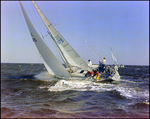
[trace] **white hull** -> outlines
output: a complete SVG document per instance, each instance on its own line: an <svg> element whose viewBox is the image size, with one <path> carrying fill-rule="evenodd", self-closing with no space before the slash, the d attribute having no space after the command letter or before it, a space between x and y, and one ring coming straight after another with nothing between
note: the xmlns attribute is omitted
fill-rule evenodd
<svg viewBox="0 0 150 119"><path fill-rule="evenodd" d="M117 70L113 76L107 76L109 77L105 76L100 77L102 76L99 77L101 78L96 80L98 81L103 81L107 80L120 81L120 76ZM84 73L79 73L83 70L78 70L77 72L70 74L72 75L71 79L72 77L83 78L81 79L86 78L93 78L94 80L94 77L85 77L85 74L88 72L86 71L82 72Z"/></svg>

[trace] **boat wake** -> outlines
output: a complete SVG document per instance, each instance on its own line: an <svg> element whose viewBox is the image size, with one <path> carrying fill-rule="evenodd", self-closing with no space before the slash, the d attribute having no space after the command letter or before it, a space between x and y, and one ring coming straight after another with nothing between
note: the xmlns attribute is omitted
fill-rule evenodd
<svg viewBox="0 0 150 119"><path fill-rule="evenodd" d="M52 92L63 91L71 90L78 91L92 91L101 92L114 91L114 90L118 92L121 96L126 97L128 99L135 99L135 100L142 97L144 100L146 97L147 101L149 96L149 91L135 88L133 88L125 83L121 84L105 83L97 83L89 80L85 81L87 80L78 81L80 80L61 80L57 81L55 85L49 87L45 87L49 90L48 91ZM41 88L43 87L38 87Z"/></svg>
<svg viewBox="0 0 150 119"><path fill-rule="evenodd" d="M140 102L144 102L149 103L149 91L144 89L133 86L137 82L129 81L124 80L117 83L109 82L96 82L91 78L84 78L86 79L76 78L74 77L71 79L70 80L57 78L51 75L47 72L43 72L35 76L37 80L40 80L49 81L53 82L54 81L53 85L43 85L39 86L40 89L44 88L49 91L52 92L58 92L71 90L74 91L88 91L105 92L112 92L114 95L114 91L118 93L121 96L126 98L127 99L131 100L133 99L135 101L140 99L142 101L137 101ZM138 83L137 84L138 86Z"/></svg>

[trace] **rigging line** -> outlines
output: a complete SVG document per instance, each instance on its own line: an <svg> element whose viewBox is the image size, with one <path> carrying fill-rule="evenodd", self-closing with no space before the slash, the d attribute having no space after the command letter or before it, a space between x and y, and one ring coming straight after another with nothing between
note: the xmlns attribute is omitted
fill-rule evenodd
<svg viewBox="0 0 150 119"><path fill-rule="evenodd" d="M24 23L26 22L22 22L25 20L23 19L21 13L17 5L17 2L16 4L19 14L20 17L23 25L25 29L26 33L27 35L28 33L27 37L28 35L28 39L31 39L31 36L29 35L29 31L27 30L25 26L28 26ZM37 51L35 49L35 45L34 47L32 42L30 42L31 45L34 51L39 62L41 62L41 59L37 56L39 56Z"/></svg>
<svg viewBox="0 0 150 119"><path fill-rule="evenodd" d="M39 20L37 12L34 7L33 4L31 8L33 9L33 10L37 19L38 20L36 20L39 27L40 28L41 36L44 36L43 35L40 25L40 20L39 22L38 18ZM44 38L45 37L43 37L43 38Z"/></svg>
<svg viewBox="0 0 150 119"><path fill-rule="evenodd" d="M43 35L41 28L42 29L45 31L47 31L47 28L43 22L36 9L33 4L32 7L32 8L35 14L37 20L34 21L37 21L38 27L39 25L40 30L39 30L41 34L41 38L42 37L44 42L47 44L48 44L47 41L48 40L44 38L47 37L47 35L50 35L48 34L44 36Z"/></svg>
<svg viewBox="0 0 150 119"><path fill-rule="evenodd" d="M48 30L45 24L44 24L42 19L34 6L34 4L32 7L36 15L36 16L39 20L36 21L40 24L39 25L40 29L44 29L44 31L48 31ZM44 36L42 32L41 31L41 35L43 39L46 40L44 38L48 36L50 34L48 34Z"/></svg>
<svg viewBox="0 0 150 119"><path fill-rule="evenodd" d="M86 40L84 40L86 44L87 43L87 44L95 54L101 61L103 59L95 52L93 48L89 45Z"/></svg>
<svg viewBox="0 0 150 119"><path fill-rule="evenodd" d="M39 21L38 19L39 19L37 16L35 9L30 5L31 7L30 9L28 6L27 4L27 6L29 10L30 14L32 18L35 22L36 25L38 29L38 32L39 30L42 37L42 33ZM32 15L33 12L31 12L31 8L33 9L33 10L35 14L35 15ZM37 19L34 17L35 16L37 17Z"/></svg>

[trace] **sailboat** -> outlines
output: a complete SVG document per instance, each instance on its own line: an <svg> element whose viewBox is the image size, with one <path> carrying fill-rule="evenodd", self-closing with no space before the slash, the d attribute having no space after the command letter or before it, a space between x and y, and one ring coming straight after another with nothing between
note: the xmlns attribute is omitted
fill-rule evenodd
<svg viewBox="0 0 150 119"><path fill-rule="evenodd" d="M92 68L87 65L87 64L79 55L71 46L63 37L57 30L53 25L46 17L34 1L32 1L32 2L42 19L47 28L52 39L55 43L64 62L67 67L65 68L62 64L56 57L48 47L38 33L31 22L21 2L22 1L19 1L24 17L26 22L32 39L36 47L36 48L40 55L42 60L43 60L44 65L49 73L57 77L61 78L70 79L73 77L78 77L85 78L85 73L90 70L92 70ZM120 80L120 76L117 70L116 73L111 77L109 77L109 79L116 80Z"/></svg>

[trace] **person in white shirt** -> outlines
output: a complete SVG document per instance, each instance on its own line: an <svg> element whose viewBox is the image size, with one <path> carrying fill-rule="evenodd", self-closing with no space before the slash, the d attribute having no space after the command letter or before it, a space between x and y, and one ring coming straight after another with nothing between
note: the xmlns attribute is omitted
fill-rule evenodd
<svg viewBox="0 0 150 119"><path fill-rule="evenodd" d="M105 66L106 64L106 58L104 57L102 62Z"/></svg>
<svg viewBox="0 0 150 119"><path fill-rule="evenodd" d="M88 66L91 67L92 67L92 63L91 60L88 60Z"/></svg>

